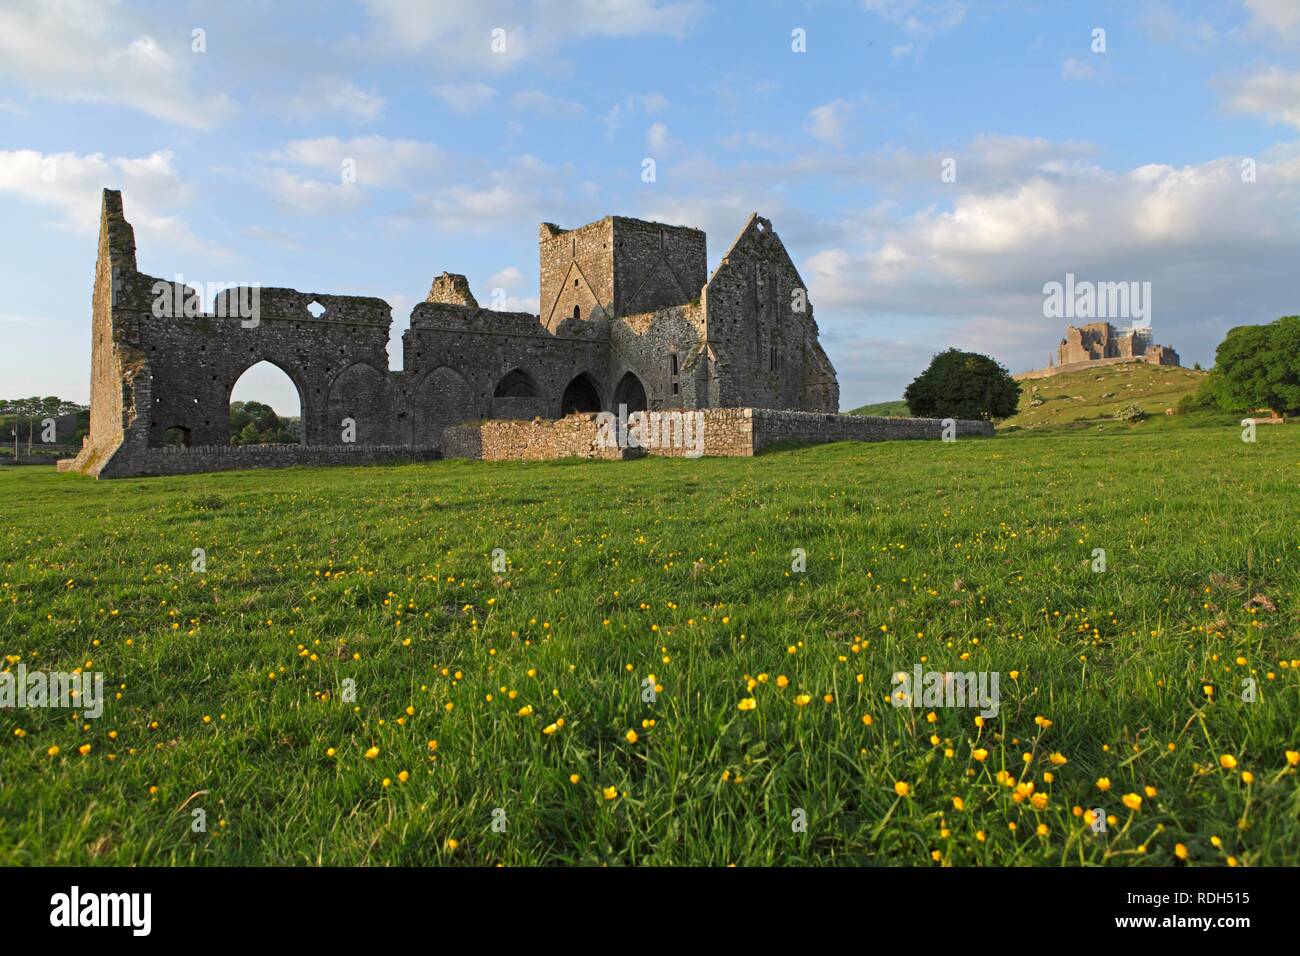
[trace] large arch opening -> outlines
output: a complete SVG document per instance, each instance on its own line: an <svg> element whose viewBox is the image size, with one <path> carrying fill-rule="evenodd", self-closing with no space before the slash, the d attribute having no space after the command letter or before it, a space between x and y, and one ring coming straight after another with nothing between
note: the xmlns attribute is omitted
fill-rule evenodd
<svg viewBox="0 0 1300 956"><path fill-rule="evenodd" d="M228 404L230 443L236 445L297 444L302 442L302 404L299 389L285 371L276 364L264 360L251 366L242 373L232 387Z"/></svg>
<svg viewBox="0 0 1300 956"><path fill-rule="evenodd" d="M576 412L597 412L601 410L602 406L599 390L592 378L586 373L581 373L568 384L562 396L560 415L564 416Z"/></svg>
<svg viewBox="0 0 1300 956"><path fill-rule="evenodd" d="M168 446L191 447L191 428L177 425L166 429L163 436L163 443Z"/></svg>
<svg viewBox="0 0 1300 956"><path fill-rule="evenodd" d="M530 376L521 369L515 368L502 377L496 386L493 394L493 398L538 398L538 392Z"/></svg>
<svg viewBox="0 0 1300 956"><path fill-rule="evenodd" d="M615 409L625 405L628 412L645 411L648 407L647 396L643 384L635 374L629 371L624 375L616 389L613 404Z"/></svg>

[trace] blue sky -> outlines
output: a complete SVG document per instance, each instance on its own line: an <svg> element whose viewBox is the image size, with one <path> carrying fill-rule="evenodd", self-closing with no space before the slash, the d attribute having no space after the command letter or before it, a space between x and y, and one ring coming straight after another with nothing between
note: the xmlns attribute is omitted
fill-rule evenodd
<svg viewBox="0 0 1300 956"><path fill-rule="evenodd" d="M88 399L89 313L100 189L121 188L144 272L196 282L242 282L384 297L393 307L392 366L400 367L400 332L440 271L464 272L484 304L501 288L506 308L536 310L538 222L575 226L614 212L706 228L712 269L751 211L769 216L801 270L847 407L897 397L935 351L952 345L987 352L1015 371L1044 365L1064 329L1043 314L1043 285L1072 273L1083 280L1151 282L1154 338L1207 365L1225 330L1300 310L1300 1L1222 0L1213 3L884 0L803 3L648 0L376 0L359 3L0 1L0 395L52 394ZM277 374L243 380L237 397L261 397L293 413L292 387ZM646 157L656 160L655 182L641 181ZM792 50L793 30L805 31L806 52ZM491 49L495 29L504 30L505 52Z"/></svg>

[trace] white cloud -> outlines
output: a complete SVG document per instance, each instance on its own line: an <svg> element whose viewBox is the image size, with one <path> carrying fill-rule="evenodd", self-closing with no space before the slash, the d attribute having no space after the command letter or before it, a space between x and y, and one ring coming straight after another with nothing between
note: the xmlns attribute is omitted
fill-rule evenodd
<svg viewBox="0 0 1300 956"><path fill-rule="evenodd" d="M1036 174L1005 188L982 190L967 185L950 203L932 205L909 214L886 210L844 228L860 238L807 256L804 274L819 315L905 317L911 322L936 322L935 342L998 341L985 348L1009 366L1039 367L1061 334L1060 322L1042 316L1042 286L1069 273L1095 281L1152 281L1153 319L1157 341L1207 359L1228 326L1267 320L1294 308L1294 290L1289 287L1300 230L1294 211L1300 198L1300 151L1300 146L1260 159L1256 183L1242 182L1239 158L1225 158L1190 166L1147 165L1116 173L1096 167L1067 169L1052 177ZM835 320L847 330L864 321Z"/></svg>
<svg viewBox="0 0 1300 956"><path fill-rule="evenodd" d="M350 159L358 183L365 186L391 187L427 180L448 166L448 154L433 143L371 135L344 140L330 137L291 141L264 157L277 162L330 171L340 183L343 179L343 164Z"/></svg>
<svg viewBox="0 0 1300 956"><path fill-rule="evenodd" d="M566 46L587 37L631 37L650 34L682 38L703 13L703 4L694 0L667 3L662 0L364 0L371 23L370 35L356 39L359 47L410 55L435 48L445 63L458 67L471 66L497 71L535 60L554 57ZM492 30L504 30L505 51L492 51Z"/></svg>
<svg viewBox="0 0 1300 956"><path fill-rule="evenodd" d="M651 116L667 108L668 102L666 97L656 91L651 93L631 95L613 105L602 118L608 136L613 136L619 129L625 116L639 111Z"/></svg>
<svg viewBox="0 0 1300 956"><path fill-rule="evenodd" d="M1062 62L1061 73L1061 78L1067 80L1082 80L1090 78L1094 75L1094 68L1088 61L1073 57L1068 57Z"/></svg>
<svg viewBox="0 0 1300 956"><path fill-rule="evenodd" d="M1209 20L1202 18L1194 20L1186 18L1183 12L1164 0L1151 0L1140 12L1138 20L1150 37L1160 42L1175 42L1195 48L1210 45L1221 39L1220 32Z"/></svg>
<svg viewBox="0 0 1300 956"><path fill-rule="evenodd" d="M845 123L853 109L852 104L844 100L839 99L813 108L809 113L809 124L804 129L818 141L838 146L842 144Z"/></svg>
<svg viewBox="0 0 1300 956"><path fill-rule="evenodd" d="M663 122L655 122L647 128L645 136L646 147L653 156L663 156L670 152L673 146L673 142L669 134L668 127Z"/></svg>
<svg viewBox="0 0 1300 956"><path fill-rule="evenodd" d="M554 96L541 90L517 91L511 98L511 104L514 109L536 115L548 117L575 118L582 116L586 109L580 104Z"/></svg>
<svg viewBox="0 0 1300 956"><path fill-rule="evenodd" d="M344 182L340 179L325 181L303 177L284 169L266 169L258 173L258 180L284 210L300 215L315 216L339 215L357 209L365 200L365 193L358 184Z"/></svg>
<svg viewBox="0 0 1300 956"><path fill-rule="evenodd" d="M226 94L203 94L193 90L191 62L201 54L191 53L189 33L165 48L148 32L133 33L117 2L89 0L13 0L0 7L0 73L35 95L71 101L125 105L161 119L202 130L219 124L236 111Z"/></svg>
<svg viewBox="0 0 1300 956"><path fill-rule="evenodd" d="M536 295L504 294L499 302L494 299L497 290L508 293L536 286L536 279L531 282L517 267L509 266L492 274L488 281L487 295L480 300L480 306L506 312L525 312L537 315L540 310L540 298Z"/></svg>
<svg viewBox="0 0 1300 956"><path fill-rule="evenodd" d="M93 235L98 231L103 187L122 189L129 219L137 231L137 243L162 249L177 246L212 257L227 258L233 253L194 234L188 224L174 210L190 201L190 192L173 167L171 151L159 151L143 157L106 158L102 153L80 155L70 152L45 154L34 150L0 151L0 193L10 193L26 201L50 207L60 215L59 226L84 235Z"/></svg>
<svg viewBox="0 0 1300 956"><path fill-rule="evenodd" d="M726 148L732 150L743 148L755 150L776 151L788 148L788 143L780 138L752 130L746 130L729 134L719 139L719 143Z"/></svg>
<svg viewBox="0 0 1300 956"><path fill-rule="evenodd" d="M928 37L963 24L970 4L964 0L863 0L866 9L915 36Z"/></svg>
<svg viewBox="0 0 1300 956"><path fill-rule="evenodd" d="M386 104L386 99L374 90L363 90L351 82L335 76L319 76L311 79L283 102L283 111L288 118L301 121L309 120L324 115L339 115L358 122L370 122L379 118Z"/></svg>
<svg viewBox="0 0 1300 956"><path fill-rule="evenodd" d="M1300 39L1300 5L1293 0L1243 0L1251 15L1249 29L1254 33L1266 36L1273 39L1288 42Z"/></svg>
<svg viewBox="0 0 1300 956"><path fill-rule="evenodd" d="M1274 124L1283 123L1300 128L1300 72L1290 71L1275 65L1254 72L1220 81L1220 85L1226 96L1226 105L1231 111L1262 116Z"/></svg>
<svg viewBox="0 0 1300 956"><path fill-rule="evenodd" d="M472 82L461 84L445 84L434 88L433 92L452 109L459 113L473 113L485 107L497 95L497 91L492 87L480 82Z"/></svg>
<svg viewBox="0 0 1300 956"><path fill-rule="evenodd" d="M507 291L521 287L525 281L522 272L517 267L509 266L492 274L489 280L489 285L493 288L501 288Z"/></svg>
<svg viewBox="0 0 1300 956"><path fill-rule="evenodd" d="M522 224L545 221L580 224L592 221L604 213L598 188L592 183L576 179L572 165L550 166L530 154L523 154L484 175L421 194L406 209L393 216L394 222L402 225L431 222L440 230L493 234L517 231Z"/></svg>

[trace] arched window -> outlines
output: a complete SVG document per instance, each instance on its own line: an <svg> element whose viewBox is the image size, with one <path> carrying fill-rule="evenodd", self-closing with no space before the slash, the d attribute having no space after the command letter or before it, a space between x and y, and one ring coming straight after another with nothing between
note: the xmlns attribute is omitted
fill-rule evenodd
<svg viewBox="0 0 1300 956"><path fill-rule="evenodd" d="M243 373L232 388L229 405L230 443L238 445L265 444L295 444L301 442L301 399L296 385L280 367L268 361L262 361L252 366Z"/></svg>
<svg viewBox="0 0 1300 956"><path fill-rule="evenodd" d="M572 316L574 320L580 320L581 314L579 305L575 305L573 309L573 316Z"/></svg>
<svg viewBox="0 0 1300 956"><path fill-rule="evenodd" d="M493 394L493 398L537 398L537 390L530 377L523 370L516 368L506 374L497 384Z"/></svg>
<svg viewBox="0 0 1300 956"><path fill-rule="evenodd" d="M601 410L601 401L598 389L592 379L586 373L582 373L573 379L565 389L561 403L561 417L574 412L596 412Z"/></svg>
<svg viewBox="0 0 1300 956"><path fill-rule="evenodd" d="M628 412L645 411L648 406L646 393L643 385L637 376L631 371L624 375L615 391L614 405L615 411L621 405L626 406Z"/></svg>

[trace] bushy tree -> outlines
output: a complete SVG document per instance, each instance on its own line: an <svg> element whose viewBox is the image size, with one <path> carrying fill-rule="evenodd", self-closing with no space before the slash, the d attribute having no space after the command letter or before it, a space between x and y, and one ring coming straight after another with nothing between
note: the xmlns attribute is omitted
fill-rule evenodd
<svg viewBox="0 0 1300 956"><path fill-rule="evenodd" d="M266 444L291 444L299 441L291 421L281 419L270 406L254 401L243 402L232 402L229 407L231 443L237 445Z"/></svg>
<svg viewBox="0 0 1300 956"><path fill-rule="evenodd" d="M958 350L954 348L936 355L927 369L906 388L904 398L912 415L916 417L993 420L1008 417L1016 412L1021 388L1003 366L988 356Z"/></svg>
<svg viewBox="0 0 1300 956"><path fill-rule="evenodd" d="M1248 411L1265 407L1278 414L1293 415L1300 413L1300 316L1286 316L1266 325L1239 326L1230 330L1216 351L1216 366L1211 378L1213 394L1222 408L1234 411Z"/></svg>

